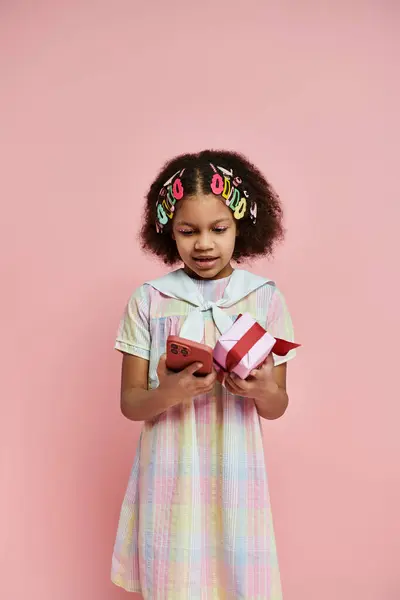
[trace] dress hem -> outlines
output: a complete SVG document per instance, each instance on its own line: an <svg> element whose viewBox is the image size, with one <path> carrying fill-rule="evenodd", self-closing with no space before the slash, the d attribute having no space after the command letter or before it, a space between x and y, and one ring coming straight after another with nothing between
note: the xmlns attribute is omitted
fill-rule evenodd
<svg viewBox="0 0 400 600"><path fill-rule="evenodd" d="M112 577L111 582L116 586L123 589L127 592L133 593L137 593L142 595L142 591L140 585L138 587L134 585L133 587L127 586L127 585L117 581L116 579Z"/></svg>

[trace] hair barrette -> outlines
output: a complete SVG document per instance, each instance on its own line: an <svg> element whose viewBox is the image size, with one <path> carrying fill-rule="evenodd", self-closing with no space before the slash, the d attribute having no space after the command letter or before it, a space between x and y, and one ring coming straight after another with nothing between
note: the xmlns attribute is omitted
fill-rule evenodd
<svg viewBox="0 0 400 600"><path fill-rule="evenodd" d="M253 224L256 224L257 216L257 205L255 201L250 199L248 191L244 188L242 179L238 176L234 175L233 171L210 163L210 166L213 172L210 185L211 192L215 195L220 197L223 202L232 210L234 218L240 221L247 213ZM174 174L162 187L159 193L156 203L156 227L157 233L161 233L169 221L173 218L177 201L180 201L184 195L184 188L181 179L185 169L182 169Z"/></svg>

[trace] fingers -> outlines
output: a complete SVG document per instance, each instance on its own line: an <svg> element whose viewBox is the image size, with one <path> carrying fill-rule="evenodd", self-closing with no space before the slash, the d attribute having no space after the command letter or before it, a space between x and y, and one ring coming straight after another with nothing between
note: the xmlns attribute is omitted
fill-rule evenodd
<svg viewBox="0 0 400 600"><path fill-rule="evenodd" d="M183 377L187 376L191 376L193 375L203 366L201 362L195 362L187 367L181 372L181 376Z"/></svg>
<svg viewBox="0 0 400 600"><path fill-rule="evenodd" d="M253 398L260 386L260 382L255 378L244 380L241 379L236 375L232 373L226 377L225 381L225 385L226 389L233 394L240 396L245 397Z"/></svg>
<svg viewBox="0 0 400 600"><path fill-rule="evenodd" d="M207 393L213 390L214 387L217 380L217 372L213 371L211 374L206 377L204 382L203 383L203 384L206 388L206 392L201 392L203 393Z"/></svg>
<svg viewBox="0 0 400 600"><path fill-rule="evenodd" d="M232 373L228 376L228 378L235 388L242 391L243 392L247 391L251 389L252 385L251 381L244 380L240 378L236 375L236 374Z"/></svg>
<svg viewBox="0 0 400 600"><path fill-rule="evenodd" d="M261 369L257 368L259 369L254 369L254 370L250 372L249 377L256 379L259 379L261 375Z"/></svg>
<svg viewBox="0 0 400 600"><path fill-rule="evenodd" d="M238 383L231 377L226 377L224 386L233 394L241 396L245 395L246 392L242 389Z"/></svg>
<svg viewBox="0 0 400 600"><path fill-rule="evenodd" d="M212 385L214 384L216 380L218 375L216 371L213 368L213 371L211 373L204 377L203 381L204 385Z"/></svg>
<svg viewBox="0 0 400 600"><path fill-rule="evenodd" d="M217 372L214 370L209 374L205 376L195 376L196 372L201 368L201 363L196 363L185 369L181 374L181 384L190 391L193 396L198 396L210 392L213 388L217 378Z"/></svg>
<svg viewBox="0 0 400 600"><path fill-rule="evenodd" d="M194 377L193 385L195 390L196 395L204 394L210 392L214 387L217 378L217 374L214 370L206 376L198 377Z"/></svg>
<svg viewBox="0 0 400 600"><path fill-rule="evenodd" d="M254 369L250 372L249 377L260 380L264 378L265 376L265 371L270 371L274 366L274 360L272 354L273 353L270 353L261 365L256 369Z"/></svg>
<svg viewBox="0 0 400 600"><path fill-rule="evenodd" d="M226 378L225 383L224 382L225 387L231 394L241 396L243 395L243 392L233 383L231 379Z"/></svg>

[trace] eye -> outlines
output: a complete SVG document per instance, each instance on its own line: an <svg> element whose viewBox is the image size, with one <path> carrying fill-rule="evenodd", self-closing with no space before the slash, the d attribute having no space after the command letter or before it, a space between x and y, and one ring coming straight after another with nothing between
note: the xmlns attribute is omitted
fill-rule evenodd
<svg viewBox="0 0 400 600"><path fill-rule="evenodd" d="M215 232L219 234L224 233L229 228L225 227L218 227L214 229Z"/></svg>
<svg viewBox="0 0 400 600"><path fill-rule="evenodd" d="M191 230L178 230L178 233L182 235L187 236L192 235L194 232Z"/></svg>

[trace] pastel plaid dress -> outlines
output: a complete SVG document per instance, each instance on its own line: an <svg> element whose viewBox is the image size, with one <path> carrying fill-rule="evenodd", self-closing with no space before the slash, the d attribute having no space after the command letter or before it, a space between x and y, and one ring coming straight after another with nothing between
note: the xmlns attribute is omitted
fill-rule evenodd
<svg viewBox="0 0 400 600"><path fill-rule="evenodd" d="M153 420L144 423L138 448L122 506L112 561L112 582L128 591L141 593L145 600L281 600L282 596L263 448L261 423L253 400L233 395L217 382L213 392L172 408ZM158 387L156 371L160 355L165 352L168 334L178 335L191 307L184 301L167 297L149 284L143 284L130 298L119 328L116 344L117 350L149 360L149 388ZM233 320L241 313L248 312L274 336L293 341L292 323L284 298L273 282L268 282L225 310ZM230 277L219 280L192 280L206 301L215 302L222 297ZM219 336L210 310L205 313L204 342L213 347ZM295 357L294 350L285 357L274 357L276 365Z"/></svg>

